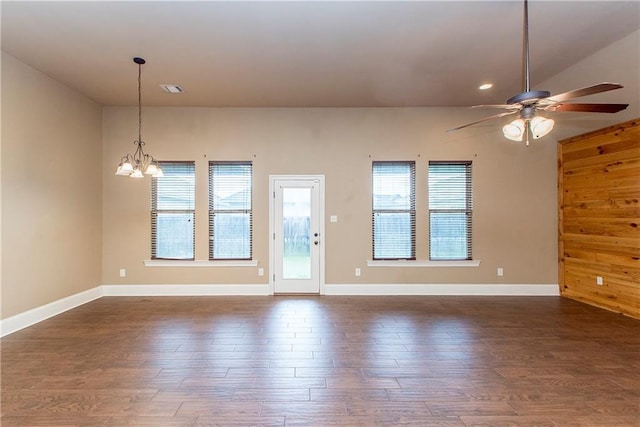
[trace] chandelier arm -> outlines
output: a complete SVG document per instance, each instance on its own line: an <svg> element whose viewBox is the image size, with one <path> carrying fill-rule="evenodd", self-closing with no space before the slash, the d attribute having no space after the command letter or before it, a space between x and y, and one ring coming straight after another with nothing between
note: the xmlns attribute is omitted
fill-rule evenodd
<svg viewBox="0 0 640 427"><path fill-rule="evenodd" d="M140 165L142 162L144 158L145 154L142 147L144 144L144 142L139 140L134 142L136 146L136 148L135 152L133 156L136 163L136 164Z"/></svg>

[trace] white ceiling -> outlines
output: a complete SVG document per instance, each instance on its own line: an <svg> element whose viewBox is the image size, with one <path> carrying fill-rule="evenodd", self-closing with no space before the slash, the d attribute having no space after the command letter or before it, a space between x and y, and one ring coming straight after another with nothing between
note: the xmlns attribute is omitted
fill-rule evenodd
<svg viewBox="0 0 640 427"><path fill-rule="evenodd" d="M2 1L2 50L104 105L136 105L137 68L131 57L142 56L148 61L143 67L143 105L249 107L356 107L465 106L484 103L500 103L522 90L522 3L518 1L447 1L335 2L149 1L26 2ZM640 1L550 1L534 0L530 2L531 70L532 86L551 77L602 48L640 28ZM180 84L186 92L172 96L162 91L158 84ZM494 82L495 88L483 94L476 87L486 81Z"/></svg>

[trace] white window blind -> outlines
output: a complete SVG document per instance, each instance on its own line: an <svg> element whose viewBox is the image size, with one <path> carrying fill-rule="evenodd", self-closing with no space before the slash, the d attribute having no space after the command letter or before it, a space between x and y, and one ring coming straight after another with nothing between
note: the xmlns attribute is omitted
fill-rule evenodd
<svg viewBox="0 0 640 427"><path fill-rule="evenodd" d="M252 162L218 162L214 161L209 163L209 260L252 260Z"/></svg>
<svg viewBox="0 0 640 427"><path fill-rule="evenodd" d="M432 161L429 164L428 176L429 206L429 254L430 260L472 260L472 223L473 209L471 161L458 162Z"/></svg>
<svg viewBox="0 0 640 427"><path fill-rule="evenodd" d="M195 162L160 162L164 177L152 178L151 213L151 259L172 259L189 260L194 259L195 241Z"/></svg>
<svg viewBox="0 0 640 427"><path fill-rule="evenodd" d="M373 260L415 259L415 162L409 161L375 161L373 165L372 199L373 255Z"/></svg>

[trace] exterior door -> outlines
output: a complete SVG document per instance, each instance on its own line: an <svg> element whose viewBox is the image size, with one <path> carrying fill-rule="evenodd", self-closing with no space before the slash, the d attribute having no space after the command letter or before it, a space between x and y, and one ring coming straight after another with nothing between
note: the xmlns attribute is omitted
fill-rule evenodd
<svg viewBox="0 0 640 427"><path fill-rule="evenodd" d="M272 196L271 222L272 236L271 255L272 287L273 293L306 293L317 294L321 292L322 273L323 242L324 222L322 216L322 203L321 193L323 181L322 177L297 176L293 177L280 176L271 178Z"/></svg>

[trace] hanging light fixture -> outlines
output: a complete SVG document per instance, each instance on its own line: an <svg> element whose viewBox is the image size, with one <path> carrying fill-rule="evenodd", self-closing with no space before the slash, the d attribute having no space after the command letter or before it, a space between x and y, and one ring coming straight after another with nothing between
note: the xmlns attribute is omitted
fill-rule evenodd
<svg viewBox="0 0 640 427"><path fill-rule="evenodd" d="M553 129L554 123L553 119L548 119L538 115L537 114L535 106L531 105L525 105L520 112L520 117L503 127L503 135L508 139L515 141L520 141L525 140L527 147L529 144L529 133L535 140L545 136Z"/></svg>
<svg viewBox="0 0 640 427"><path fill-rule="evenodd" d="M548 134L553 128L554 124L554 120L545 118L541 116L537 116L530 120L530 128L534 139L538 139Z"/></svg>
<svg viewBox="0 0 640 427"><path fill-rule="evenodd" d="M508 124L503 127L503 135L507 138L514 141L522 141L523 136L525 131L525 122L521 119L517 119L512 122Z"/></svg>
<svg viewBox="0 0 640 427"><path fill-rule="evenodd" d="M548 134L553 128L554 124L554 120L545 118L541 116L536 116L532 118L520 118L513 121L503 127L503 135L508 139L520 142L524 139L528 147L529 144L529 132L534 139L541 138Z"/></svg>
<svg viewBox="0 0 640 427"><path fill-rule="evenodd" d="M145 174L155 177L162 177L163 173L158 163L154 157L145 153L143 149L145 144L142 138L142 117L141 94L141 66L146 63L145 59L138 57L133 58L134 63L138 64L138 139L134 141L135 149L134 153L123 156L117 168L115 175L128 176L134 178L143 178Z"/></svg>

